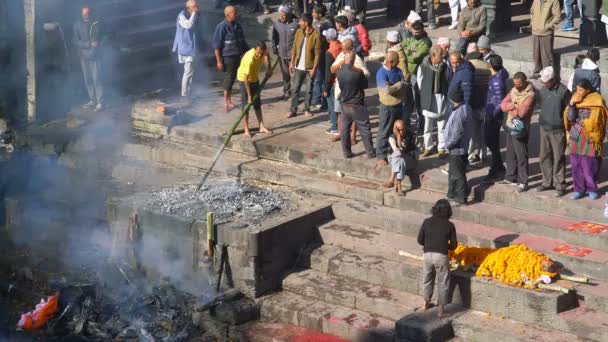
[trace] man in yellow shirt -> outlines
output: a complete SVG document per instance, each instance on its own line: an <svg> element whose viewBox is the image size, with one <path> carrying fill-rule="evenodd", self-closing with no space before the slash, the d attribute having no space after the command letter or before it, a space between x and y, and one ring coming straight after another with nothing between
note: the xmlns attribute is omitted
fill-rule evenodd
<svg viewBox="0 0 608 342"><path fill-rule="evenodd" d="M237 78L240 84L241 100L243 110L248 103L252 103L257 118L259 122L259 133L272 133L264 125L262 115L261 102L261 92L259 78L259 74L262 64L265 63L267 72L266 76L270 77L272 73L270 58L266 45L264 41L258 41L254 48L245 53L240 63L237 73ZM248 122L248 111L244 117L244 135L251 138ZM260 95L253 99L259 90Z"/></svg>

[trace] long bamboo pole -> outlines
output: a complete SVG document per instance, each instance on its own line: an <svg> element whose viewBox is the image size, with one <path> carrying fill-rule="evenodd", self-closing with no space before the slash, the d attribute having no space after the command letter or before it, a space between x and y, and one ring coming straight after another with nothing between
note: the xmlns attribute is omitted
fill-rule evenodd
<svg viewBox="0 0 608 342"><path fill-rule="evenodd" d="M212 163L203 176L197 187L197 191L201 189L213 169L219 158L230 141L234 133L246 114L250 109L254 101L258 99L261 95L261 93L270 77L267 73L260 86L258 90L252 99L252 101L245 106L241 113L239 117L234 123L220 148L216 154ZM277 57L272 65L271 70L271 75L275 69L279 62L279 58Z"/></svg>

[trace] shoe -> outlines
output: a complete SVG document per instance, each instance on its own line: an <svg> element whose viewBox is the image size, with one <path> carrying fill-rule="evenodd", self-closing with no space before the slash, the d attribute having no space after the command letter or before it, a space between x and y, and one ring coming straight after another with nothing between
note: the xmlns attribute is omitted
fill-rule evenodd
<svg viewBox="0 0 608 342"><path fill-rule="evenodd" d="M310 108L311 111L317 111L321 109L321 105L319 104L315 105L311 105Z"/></svg>
<svg viewBox="0 0 608 342"><path fill-rule="evenodd" d="M83 106L82 108L86 109L90 109L95 107L95 102L91 101L90 101L84 105Z"/></svg>
<svg viewBox="0 0 608 342"><path fill-rule="evenodd" d="M422 158L425 158L430 156L434 154L435 153L435 149L434 148L432 149L426 149L421 155Z"/></svg>
<svg viewBox="0 0 608 342"><path fill-rule="evenodd" d="M456 22L452 22L452 24L447 28L450 30L454 30L456 29L458 25L458 21L454 21Z"/></svg>
<svg viewBox="0 0 608 342"><path fill-rule="evenodd" d="M517 183L511 181L506 179L500 181L497 183L504 185L517 185Z"/></svg>
<svg viewBox="0 0 608 342"><path fill-rule="evenodd" d="M472 157L474 158L469 158L468 160L470 164L475 164L481 161L480 157L476 155L476 156Z"/></svg>
<svg viewBox="0 0 608 342"><path fill-rule="evenodd" d="M552 186L548 186L542 185L536 188L537 193L538 192L542 192L547 191L553 189L553 187Z"/></svg>
<svg viewBox="0 0 608 342"><path fill-rule="evenodd" d="M267 15L271 13L271 10L269 6L265 5L264 5L263 9L264 8L263 12L266 16Z"/></svg>
<svg viewBox="0 0 608 342"><path fill-rule="evenodd" d="M311 112L307 111L304 113L305 118L306 117L313 117L313 114Z"/></svg>
<svg viewBox="0 0 608 342"><path fill-rule="evenodd" d="M338 130L334 130L330 128L329 127L326 131L325 129L326 134L335 135L339 133Z"/></svg>
<svg viewBox="0 0 608 342"><path fill-rule="evenodd" d="M566 23L561 27L561 31L572 31L576 30L576 26L575 28L574 25Z"/></svg>
<svg viewBox="0 0 608 342"><path fill-rule="evenodd" d="M337 142L341 140L341 136L338 134L336 134L329 138L328 139L329 142Z"/></svg>
<svg viewBox="0 0 608 342"><path fill-rule="evenodd" d="M447 151L443 150L439 150L438 154L438 158L443 159L447 158L449 155L449 153Z"/></svg>
<svg viewBox="0 0 608 342"><path fill-rule="evenodd" d="M581 199L581 198L585 197L585 194L583 193L578 192L574 192L570 197L570 199L575 200Z"/></svg>
<svg viewBox="0 0 608 342"><path fill-rule="evenodd" d="M522 193L528 191L528 189L529 189L527 185L523 184L519 184L518 187L518 192Z"/></svg>
<svg viewBox="0 0 608 342"><path fill-rule="evenodd" d="M600 197L598 193L596 192L590 192L589 191L588 196L591 200L596 200Z"/></svg>
<svg viewBox="0 0 608 342"><path fill-rule="evenodd" d="M444 175L449 175L449 170L445 168L440 168L441 173L446 174Z"/></svg>
<svg viewBox="0 0 608 342"><path fill-rule="evenodd" d="M438 26L434 23L429 23L428 28L430 30L435 30L437 27Z"/></svg>
<svg viewBox="0 0 608 342"><path fill-rule="evenodd" d="M557 190L556 193L556 197L562 197L566 195L566 191L564 190Z"/></svg>
<svg viewBox="0 0 608 342"><path fill-rule="evenodd" d="M290 93L288 92L284 92L282 98L284 100L288 100L290 97Z"/></svg>
<svg viewBox="0 0 608 342"><path fill-rule="evenodd" d="M102 104L100 103L98 104L97 104L94 110L95 112L99 112L103 110L104 108Z"/></svg>
<svg viewBox="0 0 608 342"><path fill-rule="evenodd" d="M461 206L466 205L466 201L464 202L463 202L456 200L450 199L449 202L452 208L460 207Z"/></svg>

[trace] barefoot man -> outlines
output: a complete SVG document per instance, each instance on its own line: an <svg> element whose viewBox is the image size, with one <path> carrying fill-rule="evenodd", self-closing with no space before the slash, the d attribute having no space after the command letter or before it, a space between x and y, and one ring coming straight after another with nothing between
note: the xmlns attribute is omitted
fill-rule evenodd
<svg viewBox="0 0 608 342"><path fill-rule="evenodd" d="M259 129L260 133L272 133L264 126L261 106L261 92L259 78L260 68L264 62L266 65L266 77L270 77L272 72L270 58L266 45L264 41L258 41L254 48L244 54L237 72L237 78L240 84L241 100L243 110L251 102L257 118L259 122ZM248 112L244 117L244 135L251 138L248 122ZM255 95L260 92L259 96L254 99Z"/></svg>

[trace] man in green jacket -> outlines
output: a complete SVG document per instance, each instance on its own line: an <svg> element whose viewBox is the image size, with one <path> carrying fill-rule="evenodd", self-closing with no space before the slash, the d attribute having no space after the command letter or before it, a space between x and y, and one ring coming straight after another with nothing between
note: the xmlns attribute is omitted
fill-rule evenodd
<svg viewBox="0 0 608 342"><path fill-rule="evenodd" d="M294 74L292 99L290 111L287 115L288 118L296 116L302 84L306 82L306 93L304 105L305 116L311 117L310 108L312 93L312 87L322 53L321 46L321 40L319 32L315 30L312 25L313 20L310 13L304 13L301 17L299 23L300 29L298 29L295 35L294 40L292 57L290 67L290 72Z"/></svg>
<svg viewBox="0 0 608 342"><path fill-rule="evenodd" d="M416 75L417 69L429 52L433 42L429 39L421 21L415 21L411 27L411 35L408 35L402 43L402 46L407 59L407 70L410 75ZM412 77L411 81L413 90L413 104L411 100L406 100L405 109L405 116L404 121L409 128L410 123L409 118L413 110L412 105L415 105L416 111L418 114L418 134L422 136L424 124L424 118L422 114L422 110L420 104L420 92L419 87L416 83L416 78Z"/></svg>

